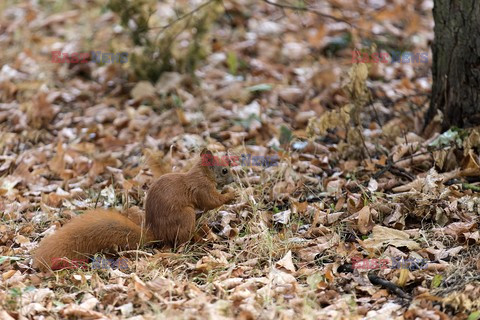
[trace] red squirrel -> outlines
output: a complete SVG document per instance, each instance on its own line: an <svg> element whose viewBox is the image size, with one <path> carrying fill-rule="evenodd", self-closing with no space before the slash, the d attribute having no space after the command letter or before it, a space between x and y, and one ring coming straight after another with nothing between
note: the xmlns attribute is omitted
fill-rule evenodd
<svg viewBox="0 0 480 320"><path fill-rule="evenodd" d="M52 235L43 239L33 254L34 267L44 271L51 269L59 269L59 266L64 266L59 258L67 258L71 260L81 260L90 255L103 251L110 251L117 248L128 249L135 249L149 242L158 242L162 245L169 247L175 247L189 240L194 230L196 221L195 209L206 210L211 210L231 201L236 197L233 191L222 194L216 190L234 181L229 163L210 163L204 159L214 159L211 151L204 149L201 153L201 158L187 173L170 173L161 176L152 184L147 193L146 202L146 228L142 228L141 217L128 217L114 210L96 209L88 211L74 218Z"/></svg>

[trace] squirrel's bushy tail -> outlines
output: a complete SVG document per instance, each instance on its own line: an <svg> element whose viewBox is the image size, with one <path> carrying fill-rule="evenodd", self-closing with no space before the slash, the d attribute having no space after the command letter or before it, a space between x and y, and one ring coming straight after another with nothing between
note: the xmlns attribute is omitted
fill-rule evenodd
<svg viewBox="0 0 480 320"><path fill-rule="evenodd" d="M51 269L59 269L55 263L60 263L59 259L64 258L83 261L90 255L103 251L111 251L118 248L134 250L145 243L153 240L153 236L147 231L117 211L100 209L95 209L84 213L74 218L50 236L46 237L40 243L38 248L33 252L34 267L44 271Z"/></svg>

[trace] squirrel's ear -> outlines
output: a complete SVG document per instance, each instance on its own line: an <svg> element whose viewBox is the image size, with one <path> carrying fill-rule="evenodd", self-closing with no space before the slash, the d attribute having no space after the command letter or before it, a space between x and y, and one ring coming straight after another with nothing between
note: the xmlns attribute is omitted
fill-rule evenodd
<svg viewBox="0 0 480 320"><path fill-rule="evenodd" d="M233 163L231 159L232 159L229 150L227 150L225 159L227 163L228 166L232 166L233 164Z"/></svg>
<svg viewBox="0 0 480 320"><path fill-rule="evenodd" d="M201 153L200 155L213 155L211 151L206 148L204 148Z"/></svg>

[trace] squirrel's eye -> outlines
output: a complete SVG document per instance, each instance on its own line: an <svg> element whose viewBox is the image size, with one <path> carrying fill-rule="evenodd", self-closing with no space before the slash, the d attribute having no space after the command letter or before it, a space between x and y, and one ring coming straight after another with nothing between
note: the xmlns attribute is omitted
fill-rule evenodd
<svg viewBox="0 0 480 320"><path fill-rule="evenodd" d="M228 172L229 171L225 168L223 169L222 170L222 174L227 174Z"/></svg>

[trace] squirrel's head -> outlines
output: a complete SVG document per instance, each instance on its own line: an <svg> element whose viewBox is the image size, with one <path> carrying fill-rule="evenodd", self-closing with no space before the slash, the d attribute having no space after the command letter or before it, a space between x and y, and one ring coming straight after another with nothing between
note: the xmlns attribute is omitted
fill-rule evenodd
<svg viewBox="0 0 480 320"><path fill-rule="evenodd" d="M222 187L231 183L234 181L232 172L231 167L232 162L229 158L229 156L221 157L223 158L214 157L211 151L205 148L202 151L200 155L201 159L201 165L211 172L215 180L218 187Z"/></svg>

